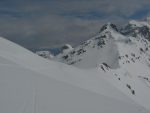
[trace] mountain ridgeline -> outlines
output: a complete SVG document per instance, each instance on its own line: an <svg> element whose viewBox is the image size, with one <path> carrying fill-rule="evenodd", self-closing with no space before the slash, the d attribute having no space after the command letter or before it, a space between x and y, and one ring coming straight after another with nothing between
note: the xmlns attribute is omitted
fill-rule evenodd
<svg viewBox="0 0 150 113"><path fill-rule="evenodd" d="M71 65L73 65L82 68L92 68L96 67L100 64L105 63L109 65L112 69L115 68L120 67L119 62L121 55L124 50L123 49L120 53L119 46L121 43L122 45L126 44L127 47L131 48L131 50L133 49L132 46L137 46L136 49L140 51L137 53L141 53L141 51L145 52L148 51L149 47L148 47L150 39L150 25L148 19L146 20L148 21L137 21L133 20L131 21L126 25L118 29L116 25L115 24L109 23L105 24L100 30L98 34L97 34L93 37L70 51L67 53L61 53L55 57L55 60ZM124 56L130 56L129 53L125 53L128 54ZM141 45L143 47L141 47L137 45ZM135 54L134 52L133 50L133 54ZM130 61L133 62L133 60Z"/></svg>
<svg viewBox="0 0 150 113"><path fill-rule="evenodd" d="M94 69L98 69L99 72L103 72L102 76L106 74L106 78L108 77L109 81L112 83L119 89L127 95L128 95L135 101L148 109L150 108L149 98L150 92L150 20L148 17L147 20L141 21L137 21L133 20L131 21L126 25L120 28L117 28L117 26L111 23L108 23L104 25L96 35L75 48L71 51L67 53L61 53L54 58L54 60L68 64L76 67L80 69L89 70ZM108 73L109 77L107 75Z"/></svg>

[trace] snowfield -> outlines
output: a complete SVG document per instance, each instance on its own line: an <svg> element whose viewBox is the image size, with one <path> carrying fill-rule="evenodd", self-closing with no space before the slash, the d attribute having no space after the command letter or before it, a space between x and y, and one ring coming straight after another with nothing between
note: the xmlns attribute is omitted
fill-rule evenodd
<svg viewBox="0 0 150 113"><path fill-rule="evenodd" d="M138 32L135 38L130 31L124 30L120 33L114 24L109 23L102 28L100 32L94 37L75 48L69 49L69 51L62 53L50 60L45 59L33 53L18 45L3 38L0 38L0 113L150 113L150 50L150 42L142 34ZM143 25L142 23L138 23L138 29L148 24L148 23ZM135 31L135 26L130 28L131 31ZM130 22L130 24L137 24L134 22Z"/></svg>
<svg viewBox="0 0 150 113"><path fill-rule="evenodd" d="M50 113L48 112L57 113L89 113L93 112L96 113L100 112L107 113L149 113L149 111L135 102L116 88L109 83L104 77L95 70L88 71L84 71L71 66L56 62L46 60L11 42L0 37L0 112L5 113Z"/></svg>

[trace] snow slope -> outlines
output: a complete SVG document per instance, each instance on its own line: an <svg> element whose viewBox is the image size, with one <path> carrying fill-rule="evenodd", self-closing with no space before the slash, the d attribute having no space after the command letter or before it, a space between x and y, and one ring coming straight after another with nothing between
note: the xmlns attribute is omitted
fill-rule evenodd
<svg viewBox="0 0 150 113"><path fill-rule="evenodd" d="M81 70L77 68L60 63L46 60L15 44L7 40L0 38L0 112L3 113L50 113L48 112L57 113L100 113L98 112L107 113L149 113L150 111L142 106L131 99L117 88L104 76L102 71L96 70L88 70L90 71ZM108 77L110 75L104 74Z"/></svg>
<svg viewBox="0 0 150 113"><path fill-rule="evenodd" d="M68 54L60 55L59 54L56 58L57 61L63 62L70 65L73 65L79 68L89 69L90 68L94 68L101 64L105 62L106 63L113 68L117 68L119 66L119 62L117 62L119 55L117 48L114 37L111 33L113 32L117 32L117 30L116 26L110 23L109 23L105 25L104 25L99 33L94 37L88 40L77 47L72 51ZM121 40L120 37L118 40L122 41ZM125 38L124 40L126 40Z"/></svg>
<svg viewBox="0 0 150 113"><path fill-rule="evenodd" d="M120 30L113 24L109 23L103 26L99 33L94 37L88 40L82 44L77 47L72 51L68 54L64 54L63 58L62 56L57 56L56 60L67 64L72 65L78 68L86 70L94 70L98 69L98 73L99 73L110 83L115 87L119 89L123 93L142 106L150 110L150 97L149 99L150 91L150 40L150 29L148 21L131 21L128 25L124 27Z"/></svg>

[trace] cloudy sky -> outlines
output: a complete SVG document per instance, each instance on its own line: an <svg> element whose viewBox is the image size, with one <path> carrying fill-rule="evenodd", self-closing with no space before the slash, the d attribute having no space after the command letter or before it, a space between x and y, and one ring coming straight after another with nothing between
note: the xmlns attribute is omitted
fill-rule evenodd
<svg viewBox="0 0 150 113"><path fill-rule="evenodd" d="M89 38L99 31L100 27L105 23L110 21L117 24L126 22L131 19L142 19L150 14L150 0L0 0L0 35L21 45L27 48L45 48L61 46L62 44L69 43L75 46L76 45Z"/></svg>

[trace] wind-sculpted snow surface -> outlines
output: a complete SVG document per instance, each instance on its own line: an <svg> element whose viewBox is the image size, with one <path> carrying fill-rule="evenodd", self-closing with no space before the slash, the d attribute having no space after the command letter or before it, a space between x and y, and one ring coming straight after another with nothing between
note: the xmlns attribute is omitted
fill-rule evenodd
<svg viewBox="0 0 150 113"><path fill-rule="evenodd" d="M57 62L49 61L36 55L25 49L7 40L0 38L0 112L3 113L149 113L150 111L142 106L142 105L134 101L127 95L111 84L114 81L110 81L107 77L111 77L110 75L105 73L102 71L95 69L88 70L83 70ZM141 81L142 77L138 80Z"/></svg>

